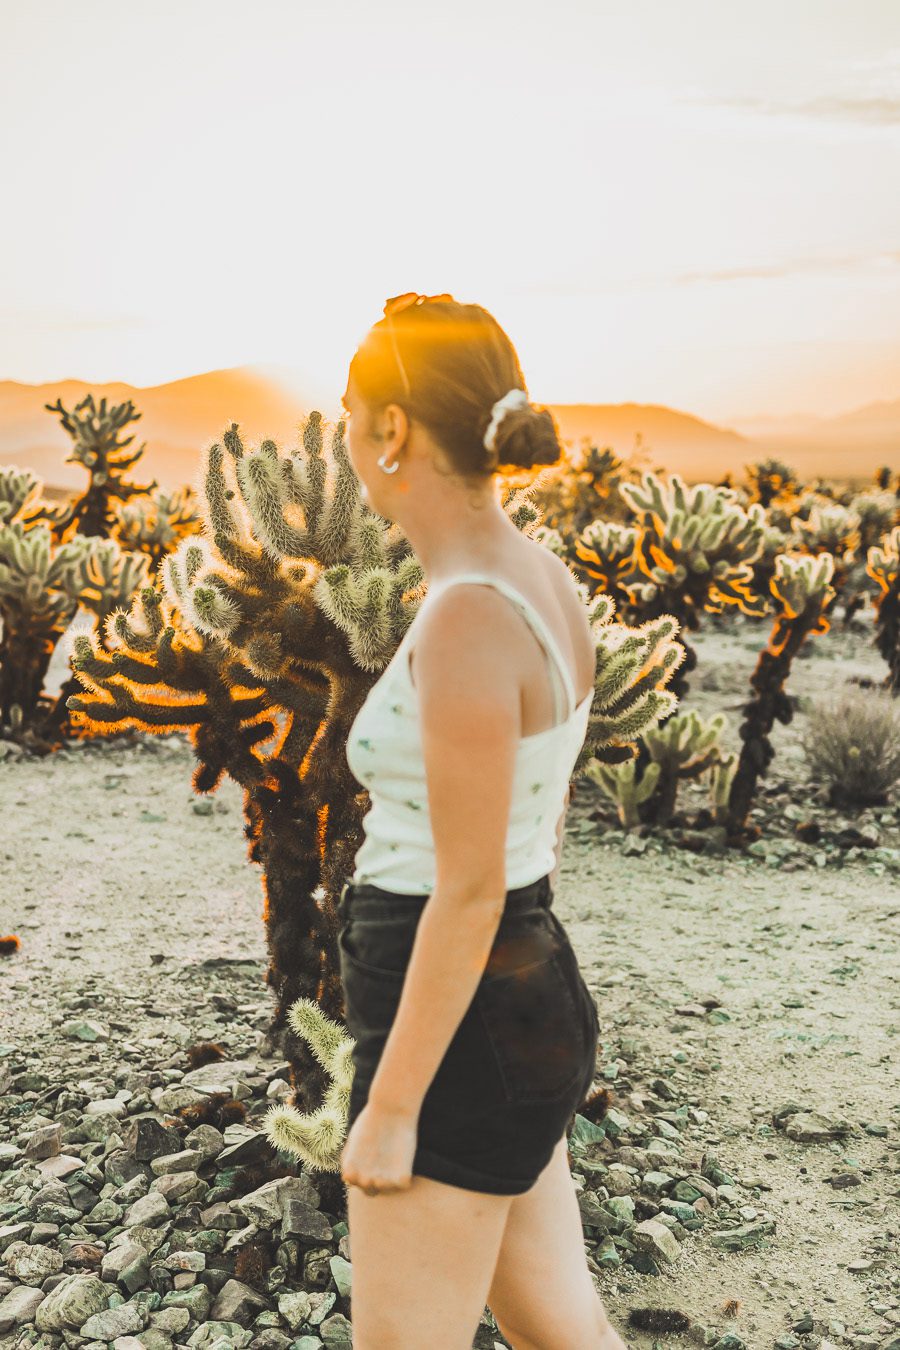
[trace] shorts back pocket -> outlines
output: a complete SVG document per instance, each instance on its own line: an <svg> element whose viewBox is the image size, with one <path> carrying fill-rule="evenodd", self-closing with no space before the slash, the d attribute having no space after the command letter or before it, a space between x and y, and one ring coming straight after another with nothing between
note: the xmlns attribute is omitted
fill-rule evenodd
<svg viewBox="0 0 900 1350"><path fill-rule="evenodd" d="M569 1093L584 1075L587 1046L583 1013L576 1002L567 950L563 947L551 955L500 974L486 974L476 990L475 1001L496 1060L507 1101L522 1103L551 1100Z"/></svg>

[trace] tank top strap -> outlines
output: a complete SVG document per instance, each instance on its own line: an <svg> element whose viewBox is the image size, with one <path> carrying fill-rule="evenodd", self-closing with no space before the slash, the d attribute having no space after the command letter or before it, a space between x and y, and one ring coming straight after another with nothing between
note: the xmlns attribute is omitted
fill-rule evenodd
<svg viewBox="0 0 900 1350"><path fill-rule="evenodd" d="M562 684L564 704L568 705L556 725L564 721L574 713L578 700L573 680L555 637L540 613L529 599L503 579L486 573L470 572L455 576L450 580L439 585L435 590L442 591L457 583L473 582L491 585L505 595L519 610L544 648ZM560 701L558 691L558 685L554 685L554 696L559 710Z"/></svg>

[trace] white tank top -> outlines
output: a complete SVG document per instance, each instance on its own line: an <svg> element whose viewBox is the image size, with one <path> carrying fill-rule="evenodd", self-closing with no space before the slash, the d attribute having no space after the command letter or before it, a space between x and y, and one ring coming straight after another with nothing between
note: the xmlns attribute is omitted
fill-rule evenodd
<svg viewBox="0 0 900 1350"><path fill-rule="evenodd" d="M364 838L357 852L352 880L356 884L368 883L403 894L427 894L435 888L435 861L420 731L417 693L408 664L409 639L423 606L436 590L431 587L380 678L372 685L350 728L345 757L354 776L370 793L370 806L363 820ZM440 592L459 582L477 582L493 586L513 601L544 647L562 687L554 680L555 725L519 740L515 765L506 848L506 880L508 889L530 884L554 870L556 831L570 777L585 738L594 689L578 704L573 681L554 636L532 603L504 580L481 572L465 573L437 587Z"/></svg>

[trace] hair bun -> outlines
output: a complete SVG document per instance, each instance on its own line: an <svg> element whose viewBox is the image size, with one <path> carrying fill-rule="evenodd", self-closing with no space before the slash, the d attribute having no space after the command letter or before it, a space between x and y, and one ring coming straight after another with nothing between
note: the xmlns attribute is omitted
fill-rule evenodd
<svg viewBox="0 0 900 1350"><path fill-rule="evenodd" d="M508 409L500 422L495 435L493 452L489 457L494 466L507 465L526 468L558 462L563 452L557 427L551 412L545 408L530 404L526 407Z"/></svg>

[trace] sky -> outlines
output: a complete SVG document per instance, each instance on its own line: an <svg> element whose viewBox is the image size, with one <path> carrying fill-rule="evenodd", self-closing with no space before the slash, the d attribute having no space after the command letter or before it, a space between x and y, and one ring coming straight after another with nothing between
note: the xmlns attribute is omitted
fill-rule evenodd
<svg viewBox="0 0 900 1350"><path fill-rule="evenodd" d="M336 402L354 349L390 295L443 292L490 309L515 344L533 401L659 403L733 426L759 415L834 414L900 394L900 2L891 0L459 0L438 9L419 0L157 0L146 6L111 0L1 0L0 141L5 202L0 220L0 378L33 383L69 378L153 385L223 367L271 363L292 367L301 386Z"/></svg>

